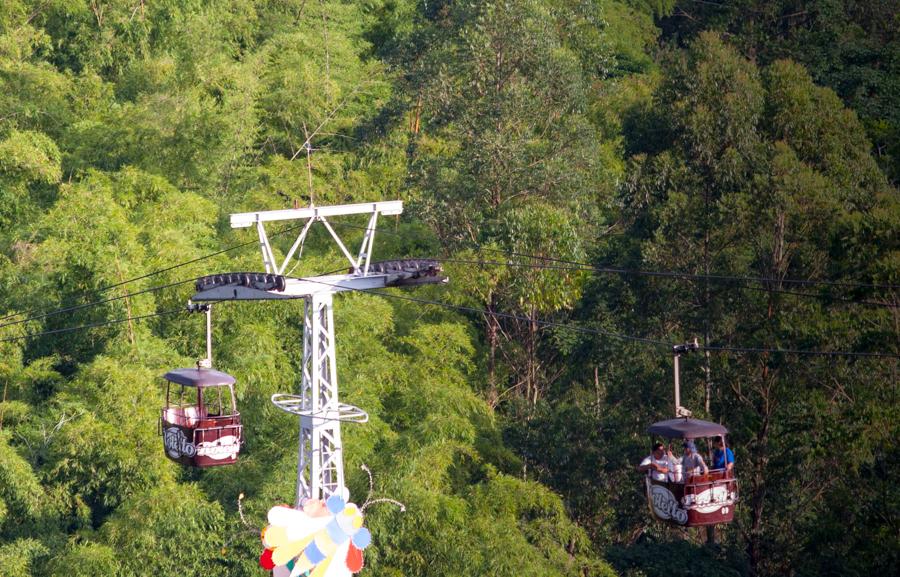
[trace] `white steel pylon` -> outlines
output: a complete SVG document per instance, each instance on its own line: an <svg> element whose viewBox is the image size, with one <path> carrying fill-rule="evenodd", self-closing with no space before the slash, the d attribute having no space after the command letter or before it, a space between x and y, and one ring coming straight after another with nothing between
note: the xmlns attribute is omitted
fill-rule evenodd
<svg viewBox="0 0 900 577"><path fill-rule="evenodd" d="M304 339L300 401L301 417L296 503L300 503L304 497L325 499L336 493L346 498L342 493L344 486L344 477L340 426L341 416L339 407L332 305L332 294L314 294L305 299L304 328ZM321 414L324 418L316 418L316 414Z"/></svg>
<svg viewBox="0 0 900 577"><path fill-rule="evenodd" d="M441 266L434 260L407 260L370 263L378 215L401 214L402 201L372 203L236 214L230 216L233 229L256 226L266 273L230 273L207 276L199 280L193 301L304 299L304 342L300 394L274 394L271 401L279 408L300 417L297 485L295 506L299 508L307 498L325 500L335 494L346 498L340 425L342 421L367 422L368 416L362 409L339 402L332 304L334 294L349 290L361 290L447 282L440 274ZM349 262L349 273L300 278L281 276L290 260L303 243L311 227L316 221L323 224ZM264 222L308 219L279 267L265 229ZM332 216L370 214L369 222L356 257L352 255L327 219Z"/></svg>

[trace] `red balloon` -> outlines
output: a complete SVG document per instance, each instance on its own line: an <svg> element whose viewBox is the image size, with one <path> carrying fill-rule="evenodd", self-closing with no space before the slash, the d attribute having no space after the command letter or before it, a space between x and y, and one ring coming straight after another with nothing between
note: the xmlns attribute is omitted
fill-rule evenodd
<svg viewBox="0 0 900 577"><path fill-rule="evenodd" d="M346 560L346 564L349 570L353 573L359 572L363 567L363 552L351 543L350 543Z"/></svg>
<svg viewBox="0 0 900 577"><path fill-rule="evenodd" d="M272 559L273 549L265 549L261 555L259 561L261 567L266 570L272 570L275 566L275 565Z"/></svg>

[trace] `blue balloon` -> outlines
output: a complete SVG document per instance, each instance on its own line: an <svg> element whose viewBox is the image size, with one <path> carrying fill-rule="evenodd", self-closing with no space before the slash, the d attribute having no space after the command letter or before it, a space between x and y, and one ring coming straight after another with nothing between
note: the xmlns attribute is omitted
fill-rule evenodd
<svg viewBox="0 0 900 577"><path fill-rule="evenodd" d="M345 507L345 503L344 499L337 495L333 495L327 499L326 504L327 509L333 514L337 514L341 512Z"/></svg>
<svg viewBox="0 0 900 577"><path fill-rule="evenodd" d="M354 546L361 550L366 548L371 542L371 535L370 531L366 527L362 527L353 535L351 539Z"/></svg>
<svg viewBox="0 0 900 577"><path fill-rule="evenodd" d="M337 519L333 519L326 527L327 532L332 541L338 545L342 544L350 537L340 526Z"/></svg>
<svg viewBox="0 0 900 577"><path fill-rule="evenodd" d="M304 553L308 559L312 564L317 565L325 560L326 556L321 552L314 541L311 541L307 546L304 551Z"/></svg>

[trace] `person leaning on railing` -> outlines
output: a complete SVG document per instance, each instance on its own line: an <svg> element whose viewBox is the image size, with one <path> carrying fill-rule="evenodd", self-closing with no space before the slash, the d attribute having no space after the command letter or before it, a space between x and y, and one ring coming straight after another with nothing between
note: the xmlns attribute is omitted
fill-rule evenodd
<svg viewBox="0 0 900 577"><path fill-rule="evenodd" d="M708 468L702 457L697 451L695 443L691 440L687 440L683 443L684 453L682 460L683 473L686 481L692 476L700 475L702 470L703 475L708 474Z"/></svg>
<svg viewBox="0 0 900 577"><path fill-rule="evenodd" d="M720 469L724 469L730 472L733 470L735 458L733 451L729 448L725 448L724 437L718 437L715 443L715 448L713 454L712 465L712 469L716 470Z"/></svg>
<svg viewBox="0 0 900 577"><path fill-rule="evenodd" d="M654 480L663 482L667 482L669 478L669 472L673 469L666 454L663 443L655 443L652 448L652 453L644 459L638 467L638 471L645 472Z"/></svg>

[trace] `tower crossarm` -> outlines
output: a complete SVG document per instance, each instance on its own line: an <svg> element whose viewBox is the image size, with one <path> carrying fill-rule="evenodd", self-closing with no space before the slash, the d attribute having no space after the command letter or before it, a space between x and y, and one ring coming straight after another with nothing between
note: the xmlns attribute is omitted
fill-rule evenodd
<svg viewBox="0 0 900 577"><path fill-rule="evenodd" d="M399 215L403 212L402 200L353 204L231 214L230 220L232 228L245 228L256 225L266 273L283 274L288 264L298 250L302 251L302 247L312 225L316 222L322 223L348 261L351 269L358 275L368 274L378 215ZM273 250L265 229L265 223L287 220L306 220L299 233L280 266L276 262ZM370 217L357 255L353 255L328 220L331 217L369 213Z"/></svg>

